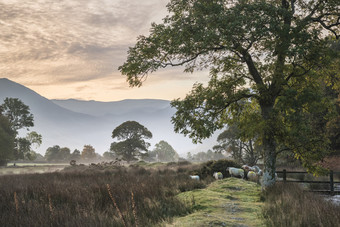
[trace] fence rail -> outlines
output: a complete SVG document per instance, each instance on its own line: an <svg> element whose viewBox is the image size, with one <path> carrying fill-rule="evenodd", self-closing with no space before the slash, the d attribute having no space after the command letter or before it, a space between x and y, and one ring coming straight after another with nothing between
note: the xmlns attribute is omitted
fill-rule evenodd
<svg viewBox="0 0 340 227"><path fill-rule="evenodd" d="M276 171L276 173L279 173L283 175L282 180L283 182L298 183L303 183L322 184L329 184L330 186L330 190L311 190L314 192L318 192L334 194L340 194L340 191L335 190L334 184L340 184L340 182L338 181L334 181L334 174L340 174L340 172L336 172L330 171L328 175L329 175L329 181L320 181L302 180L287 180L287 174L309 174L311 173L300 171L286 171L285 169L282 171Z"/></svg>

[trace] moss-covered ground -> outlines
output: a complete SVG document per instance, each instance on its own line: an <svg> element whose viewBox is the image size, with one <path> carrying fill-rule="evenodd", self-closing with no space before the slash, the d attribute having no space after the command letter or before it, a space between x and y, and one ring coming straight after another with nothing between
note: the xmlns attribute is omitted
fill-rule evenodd
<svg viewBox="0 0 340 227"><path fill-rule="evenodd" d="M263 204L261 201L261 187L256 183L235 178L226 178L228 179L219 180L212 183L205 189L199 189L182 193L177 196L194 207L194 212L186 216L175 218L172 223L163 224L168 227L173 226L187 227L227 226L237 226L241 227L250 226L265 226L261 212Z"/></svg>

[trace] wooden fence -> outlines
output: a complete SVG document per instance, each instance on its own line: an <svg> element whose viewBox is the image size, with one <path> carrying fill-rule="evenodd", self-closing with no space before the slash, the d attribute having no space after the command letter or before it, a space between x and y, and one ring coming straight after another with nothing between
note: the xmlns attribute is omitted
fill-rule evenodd
<svg viewBox="0 0 340 227"><path fill-rule="evenodd" d="M282 171L276 171L277 174L282 174L282 180L283 182L300 183L320 184L327 184L330 186L330 190L312 190L313 192L328 193L332 194L332 195L336 194L340 194L340 191L335 189L334 185L336 184L340 184L340 181L334 181L334 174L340 174L340 172L336 172L330 171L328 175L329 177L329 181L321 181L303 180L287 180L287 174L309 174L308 172L298 171L286 171L285 169Z"/></svg>

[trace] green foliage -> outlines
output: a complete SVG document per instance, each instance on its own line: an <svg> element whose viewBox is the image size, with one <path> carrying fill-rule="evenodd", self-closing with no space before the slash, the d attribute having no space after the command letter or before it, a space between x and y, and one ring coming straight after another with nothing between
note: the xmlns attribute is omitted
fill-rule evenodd
<svg viewBox="0 0 340 227"><path fill-rule="evenodd" d="M4 103L0 107L0 115L5 117L8 120L11 133L15 139L14 140L14 146L9 146L7 147L13 149L10 157L16 159L27 159L31 160L34 156L30 149L32 144L40 145L42 141L42 137L38 133L34 132L29 133L25 138L18 138L18 130L26 128L27 129L34 126L33 120L33 116L30 112L29 107L23 103L20 99L16 98L5 98Z"/></svg>
<svg viewBox="0 0 340 227"><path fill-rule="evenodd" d="M81 157L81 152L77 149L75 149L71 154L70 159L73 160L79 160Z"/></svg>
<svg viewBox="0 0 340 227"><path fill-rule="evenodd" d="M112 133L112 138L118 140L122 140L119 142L114 142L111 144L110 151L114 152L117 156L121 156L125 160L129 162L135 160L137 160L136 156L143 156L147 150L150 144L145 141L145 139L152 139L152 134L147 128L135 121L126 121L114 129Z"/></svg>
<svg viewBox="0 0 340 227"><path fill-rule="evenodd" d="M228 128L219 135L217 139L219 144L212 148L218 152L224 152L231 153L233 159L239 163L246 164L251 166L256 165L257 161L261 158L261 146L255 143L256 139L249 136L245 136L245 134L249 134L249 128L242 130L237 121L232 123L228 125ZM251 138L249 139L242 139L244 138Z"/></svg>
<svg viewBox="0 0 340 227"><path fill-rule="evenodd" d="M164 142L163 140L156 144L154 149L151 153L150 151L152 157L156 157L158 161L165 162L173 162L178 160L178 153L174 150L172 146L165 141Z"/></svg>
<svg viewBox="0 0 340 227"><path fill-rule="evenodd" d="M191 1L171 0L167 7L170 14L159 24L152 24L149 36L140 36L135 46L129 49L127 61L118 69L125 75L131 86L141 86L147 74L168 66L184 66L186 73L207 68L210 72L210 80L207 87L200 83L195 84L191 92L182 100L174 100L171 105L178 110L172 119L176 131L189 136L195 143L212 135L215 130L223 128L225 124L232 120L238 121L242 127L251 119L257 119L251 123L250 132L255 132L264 154L265 182L275 182L275 164L277 153L284 149L289 149L310 168L315 161L328 153L329 140L324 137L318 140L316 135L321 132L317 126L319 119L327 117L330 97L320 97L321 85L315 75L327 83L337 82L329 87L336 90L339 86L339 71L337 50L338 45L334 40L339 38L339 6L337 1L236 1L218 0L214 1L196 0ZM239 106L240 101L249 101L258 112L248 112ZM249 140L255 136L246 135Z"/></svg>
<svg viewBox="0 0 340 227"><path fill-rule="evenodd" d="M209 161L205 163L202 164L200 169L194 171L194 175L195 174L199 175L203 179L209 176L212 177L215 171L216 172L221 172L223 175L223 177L229 177L229 173L226 169L229 167L241 168L241 165L236 162L232 160L225 159L221 159L216 161L215 160Z"/></svg>
<svg viewBox="0 0 340 227"><path fill-rule="evenodd" d="M25 138L17 138L15 144L16 146L14 150L14 156L16 160L19 159L25 159L27 154L31 151L30 150L31 145L30 141Z"/></svg>
<svg viewBox="0 0 340 227"><path fill-rule="evenodd" d="M186 216L176 217L171 225L177 227L206 226L253 226L260 227L265 225L261 212L263 205L260 201L261 191L261 187L255 183L235 178L226 179L215 181L207 186L206 188L182 193L180 193L178 197L190 204L192 204L194 211Z"/></svg>
<svg viewBox="0 0 340 227"><path fill-rule="evenodd" d="M30 141L31 145L35 145L36 148L40 146L42 143L42 136L36 132L35 131L31 131L33 132L28 133L26 137L27 140Z"/></svg>
<svg viewBox="0 0 340 227"><path fill-rule="evenodd" d="M0 166L5 165L8 163L6 162L13 158L14 143L15 137L15 136L10 126L8 119L0 114Z"/></svg>
<svg viewBox="0 0 340 227"><path fill-rule="evenodd" d="M5 98L4 103L0 106L0 110L1 110L3 115L8 118L9 121L12 129L13 130L17 133L17 130L24 128L33 127L34 125L33 120L33 116L30 112L30 110L28 106L23 103L20 99L16 98Z"/></svg>
<svg viewBox="0 0 340 227"><path fill-rule="evenodd" d="M62 148L58 145L55 145L55 146L47 148L45 155L46 160L50 162L62 162L69 161L70 157L70 149L66 147Z"/></svg>

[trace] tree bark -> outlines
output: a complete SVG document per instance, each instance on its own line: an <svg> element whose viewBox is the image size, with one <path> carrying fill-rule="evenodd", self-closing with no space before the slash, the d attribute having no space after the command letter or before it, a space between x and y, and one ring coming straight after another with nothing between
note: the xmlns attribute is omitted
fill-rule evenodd
<svg viewBox="0 0 340 227"><path fill-rule="evenodd" d="M276 164L276 147L274 134L273 130L275 122L273 114L273 108L274 104L273 103L269 105L261 105L262 116L265 121L265 125L263 133L262 143L263 147L264 164L264 168L262 180L262 187L267 188L275 184L276 180L275 178Z"/></svg>

